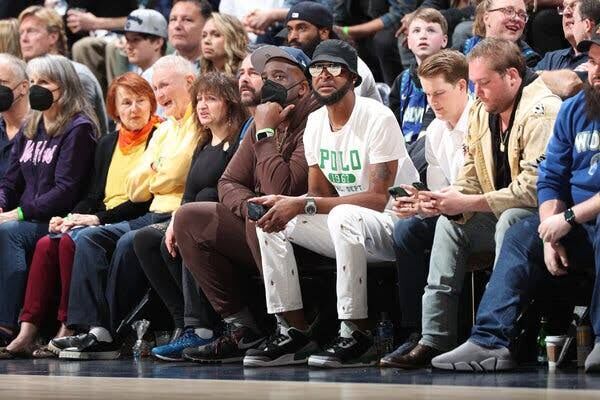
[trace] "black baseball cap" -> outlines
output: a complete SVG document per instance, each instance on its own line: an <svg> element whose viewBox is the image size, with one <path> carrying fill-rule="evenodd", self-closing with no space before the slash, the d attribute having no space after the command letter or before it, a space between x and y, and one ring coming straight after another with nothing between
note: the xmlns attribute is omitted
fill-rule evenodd
<svg viewBox="0 0 600 400"><path fill-rule="evenodd" d="M346 68L356 76L355 87L361 85L362 79L357 70L357 52L351 45L344 41L337 39L330 39L322 42L315 49L312 60L309 66L319 62L330 62L344 65Z"/></svg>
<svg viewBox="0 0 600 400"><path fill-rule="evenodd" d="M314 1L304 1L296 4L290 8L286 17L284 24L292 20L300 20L305 21L319 28L328 28L330 31L330 38L337 38L337 36L333 30L334 20L333 14L331 12L327 7ZM277 37L287 38L287 29L285 26L277 35Z"/></svg>
<svg viewBox="0 0 600 400"><path fill-rule="evenodd" d="M595 33L590 39L580 41L577 45L577 50L580 52L588 52L593 44L599 45L600 47L600 35L599 33Z"/></svg>

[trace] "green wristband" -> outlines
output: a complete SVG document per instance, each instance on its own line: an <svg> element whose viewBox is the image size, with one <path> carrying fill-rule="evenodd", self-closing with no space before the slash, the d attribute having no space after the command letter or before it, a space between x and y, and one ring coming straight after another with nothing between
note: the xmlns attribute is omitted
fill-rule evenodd
<svg viewBox="0 0 600 400"><path fill-rule="evenodd" d="M342 32L345 36L349 36L349 28L348 26L344 26L343 28L342 26Z"/></svg>
<svg viewBox="0 0 600 400"><path fill-rule="evenodd" d="M16 211L17 211L18 220L21 221L25 220L23 212L21 207L17 207Z"/></svg>

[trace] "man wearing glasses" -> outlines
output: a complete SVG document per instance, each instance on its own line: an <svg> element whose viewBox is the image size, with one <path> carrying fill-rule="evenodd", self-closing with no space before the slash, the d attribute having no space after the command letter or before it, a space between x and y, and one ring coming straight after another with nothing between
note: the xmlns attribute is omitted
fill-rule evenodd
<svg viewBox="0 0 600 400"><path fill-rule="evenodd" d="M357 53L348 43L338 40L325 40L316 47L309 69L314 94L324 106L309 115L304 135L305 156L309 166L308 195L299 197L267 196L249 200L271 208L257 223L257 234L260 246L268 312L277 316L278 332L269 339L261 349L248 351L244 360L244 366L268 366L307 363L312 366L329 367L356 367L374 365L378 356L373 343L373 338L367 329L367 262L395 260L395 256L391 234L397 217L390 212L388 187L415 181L419 177L405 149L402 132L391 110L375 100L356 96L353 90L362 80L357 72ZM312 338L312 333L305 318L293 243L328 257L335 257L337 269L337 311L341 323L339 335L324 352L319 352Z"/></svg>

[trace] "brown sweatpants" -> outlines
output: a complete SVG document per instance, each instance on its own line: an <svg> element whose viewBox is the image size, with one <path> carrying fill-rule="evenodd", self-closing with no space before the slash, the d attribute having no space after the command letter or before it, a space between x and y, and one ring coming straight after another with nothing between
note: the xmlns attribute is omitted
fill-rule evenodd
<svg viewBox="0 0 600 400"><path fill-rule="evenodd" d="M255 224L251 221L242 220L221 203L213 202L196 202L183 205L177 212L174 225L174 231L177 244L185 265L190 271L216 311L224 318L240 311L247 305L243 298L243 281L249 272L256 272L256 265L260 265L260 252L257 240Z"/></svg>

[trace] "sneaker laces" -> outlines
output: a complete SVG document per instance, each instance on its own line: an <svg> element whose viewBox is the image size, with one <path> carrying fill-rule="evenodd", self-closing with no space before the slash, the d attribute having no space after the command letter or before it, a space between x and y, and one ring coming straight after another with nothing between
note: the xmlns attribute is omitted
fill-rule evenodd
<svg viewBox="0 0 600 400"><path fill-rule="evenodd" d="M167 345L176 346L180 346L191 347L194 343L193 339L197 336L194 331L193 329L189 329L184 332L182 336L177 339L173 342Z"/></svg>

